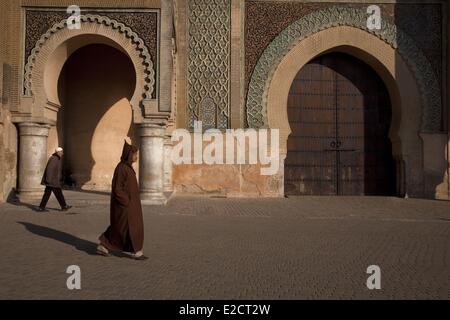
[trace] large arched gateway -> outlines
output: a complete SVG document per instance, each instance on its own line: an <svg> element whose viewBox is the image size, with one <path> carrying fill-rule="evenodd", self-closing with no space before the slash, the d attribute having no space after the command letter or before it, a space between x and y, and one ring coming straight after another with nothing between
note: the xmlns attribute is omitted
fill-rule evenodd
<svg viewBox="0 0 450 320"><path fill-rule="evenodd" d="M288 104L289 90L298 72L310 61L324 53L333 52L347 53L359 59L372 68L382 80L385 85L390 97L392 116L388 135L392 146L392 154L395 161L395 194L424 195L424 166L423 143L428 142L421 139L417 133L421 131L421 127L424 123L421 94L421 90L414 74L404 59L391 45L367 32L354 27L342 26L337 26L320 31L298 42L275 64L274 69L269 75L269 85L266 89L267 98L262 100L267 106L267 120L269 128L280 128L280 156L282 160L287 154L287 149L288 138L292 131L288 116Z"/></svg>
<svg viewBox="0 0 450 320"><path fill-rule="evenodd" d="M450 148L448 132L450 92L448 40L449 8L444 0L423 3L391 0L371 5L362 0L336 1L184 0L141 0L105 1L83 0L73 6L52 0L0 0L0 37L6 45L0 51L0 199L17 194L24 199L42 196L41 178L46 161L56 146L61 145L66 151L64 167L67 186L85 190L109 190L113 165L119 156L120 145L127 135L140 149L138 166L140 189L144 203L165 203L168 194L203 194L234 197L281 197L294 194L389 195L441 199L449 199ZM239 150L245 157L218 151L213 162L183 152L183 162L172 162L171 151L191 139L193 149L212 152L212 142L242 131L246 134ZM199 140L195 130L201 121L203 129L215 134ZM255 149L257 139L259 159L249 156ZM261 174L268 161L271 174ZM323 74L310 74L315 65Z"/></svg>
<svg viewBox="0 0 450 320"><path fill-rule="evenodd" d="M164 177L164 148L165 130L170 111L161 110L159 103L158 85L155 79L157 67L145 41L128 26L109 17L95 14L80 15L80 29L67 28L67 19L57 22L43 34L33 47L25 65L23 105L27 105L31 114L17 119L20 139L18 186L19 195L24 199L37 197L41 192L40 180L48 153L57 145L63 146L68 151L65 164L66 182L74 187L95 190L109 190L114 163L118 161L124 138L129 137L140 145L139 173L143 203L158 204L167 201L163 193ZM165 80L161 85L170 86Z"/></svg>
<svg viewBox="0 0 450 320"><path fill-rule="evenodd" d="M290 127L292 131L287 141L287 156L285 162L285 193L289 195L303 194L314 195L395 195L395 171L391 143L388 136L391 122L391 106L389 94L383 82L376 73L362 61L347 54L334 52L318 56L305 65L296 75L290 88L287 108Z"/></svg>

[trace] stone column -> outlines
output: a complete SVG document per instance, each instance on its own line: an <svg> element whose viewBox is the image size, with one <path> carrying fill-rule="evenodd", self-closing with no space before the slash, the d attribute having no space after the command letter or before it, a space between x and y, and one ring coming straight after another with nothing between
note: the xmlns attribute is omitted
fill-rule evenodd
<svg viewBox="0 0 450 320"><path fill-rule="evenodd" d="M173 147L171 139L171 136L165 136L164 141L164 179L163 188L164 192L173 192L172 171L173 166L171 158L171 155Z"/></svg>
<svg viewBox="0 0 450 320"><path fill-rule="evenodd" d="M158 205L165 204L167 201L163 193L164 175L164 141L165 127L159 124L143 123L140 127L140 135L141 141L139 165L139 179L141 194L141 200L143 204L150 205Z"/></svg>
<svg viewBox="0 0 450 320"><path fill-rule="evenodd" d="M5 152L6 147L5 145L4 136L3 131L4 133L3 117L1 108L3 107L0 99L0 182L0 203L4 202L7 198L7 192L5 192L4 187L6 180L6 173Z"/></svg>
<svg viewBox="0 0 450 320"><path fill-rule="evenodd" d="M43 187L41 184L41 180L44 172L47 160L47 138L49 133L50 125L26 122L18 124L19 128L19 155L18 178L18 187L19 197L21 200L32 199L36 199L42 197Z"/></svg>

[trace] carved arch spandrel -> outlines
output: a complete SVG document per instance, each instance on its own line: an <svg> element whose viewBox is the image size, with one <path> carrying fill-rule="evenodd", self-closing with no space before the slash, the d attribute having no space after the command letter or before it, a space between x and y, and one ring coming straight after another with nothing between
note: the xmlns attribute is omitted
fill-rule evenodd
<svg viewBox="0 0 450 320"><path fill-rule="evenodd" d="M422 131L439 131L441 122L441 91L439 83L430 63L422 52L408 35L394 25L383 20L381 30L368 30L367 25L367 16L363 10L337 6L328 8L311 13L293 23L281 32L267 47L259 59L251 76L246 103L246 116L249 127L260 128L267 127L267 103L266 99L268 87L273 73L277 66L285 55L300 41L320 31L339 26L346 26L358 28L376 36L398 51L414 74L421 92L422 114Z"/></svg>
<svg viewBox="0 0 450 320"><path fill-rule="evenodd" d="M81 22L81 29L67 29L67 18L55 24L44 34L40 37L27 60L24 72L24 98L31 97L38 108L49 103L44 86L45 71L47 63L57 48L67 41L77 36L88 35L96 35L104 37L116 43L119 48L129 56L135 68L136 76L136 89L130 102L136 112L139 110L145 101L155 101L151 99L155 86L155 70L153 61L148 49L141 38L132 30L122 23L104 16L88 14L80 16Z"/></svg>

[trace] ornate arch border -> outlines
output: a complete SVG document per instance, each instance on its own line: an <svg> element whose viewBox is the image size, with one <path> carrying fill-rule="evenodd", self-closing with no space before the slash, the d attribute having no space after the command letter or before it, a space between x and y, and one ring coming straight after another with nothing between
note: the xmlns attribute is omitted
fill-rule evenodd
<svg viewBox="0 0 450 320"><path fill-rule="evenodd" d="M83 23L95 23L100 27L101 25L106 26L113 30L122 34L127 38L132 47L134 47L135 54L130 54L134 64L137 57L143 67L143 79L144 83L141 90L142 94L141 100L150 100L155 87L155 74L154 65L147 47L144 42L133 30L122 23L104 16L98 15L87 14L80 16L83 31ZM38 56L44 52L46 43L53 37L58 34L63 30L67 28L67 18L55 24L42 35L32 50L25 66L24 81L24 93L27 98L34 95L34 72ZM70 30L74 32L79 30ZM49 52L48 56L53 52Z"/></svg>
<svg viewBox="0 0 450 320"><path fill-rule="evenodd" d="M293 23L282 31L266 48L259 59L252 74L249 85L246 104L246 115L248 126L254 128L263 128L268 126L267 119L267 91L274 71L284 56L301 40L313 34L326 29L339 26L350 26L366 31L376 36L398 51L414 74L421 92L422 116L422 131L439 131L441 119L441 95L438 81L428 60L410 37L395 26L383 20L381 30L368 30L367 25L367 17L363 11L357 9L338 6L334 6L329 8L311 13Z"/></svg>

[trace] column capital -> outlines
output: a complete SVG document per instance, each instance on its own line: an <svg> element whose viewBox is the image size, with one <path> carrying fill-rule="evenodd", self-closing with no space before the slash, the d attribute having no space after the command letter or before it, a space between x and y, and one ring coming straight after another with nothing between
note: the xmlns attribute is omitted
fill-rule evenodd
<svg viewBox="0 0 450 320"><path fill-rule="evenodd" d="M168 134L164 135L164 145L172 146L171 135L166 135Z"/></svg>
<svg viewBox="0 0 450 320"><path fill-rule="evenodd" d="M166 125L165 123L155 122L144 122L139 124L139 126L142 128L161 128L165 129Z"/></svg>
<svg viewBox="0 0 450 320"><path fill-rule="evenodd" d="M48 137L49 133L49 129L51 128L51 125L47 124L43 124L31 122L21 122L17 124L19 128L19 136L43 136Z"/></svg>
<svg viewBox="0 0 450 320"><path fill-rule="evenodd" d="M141 123L140 126L140 136L143 137L153 137L164 138L165 131L165 127L166 126L155 123Z"/></svg>

